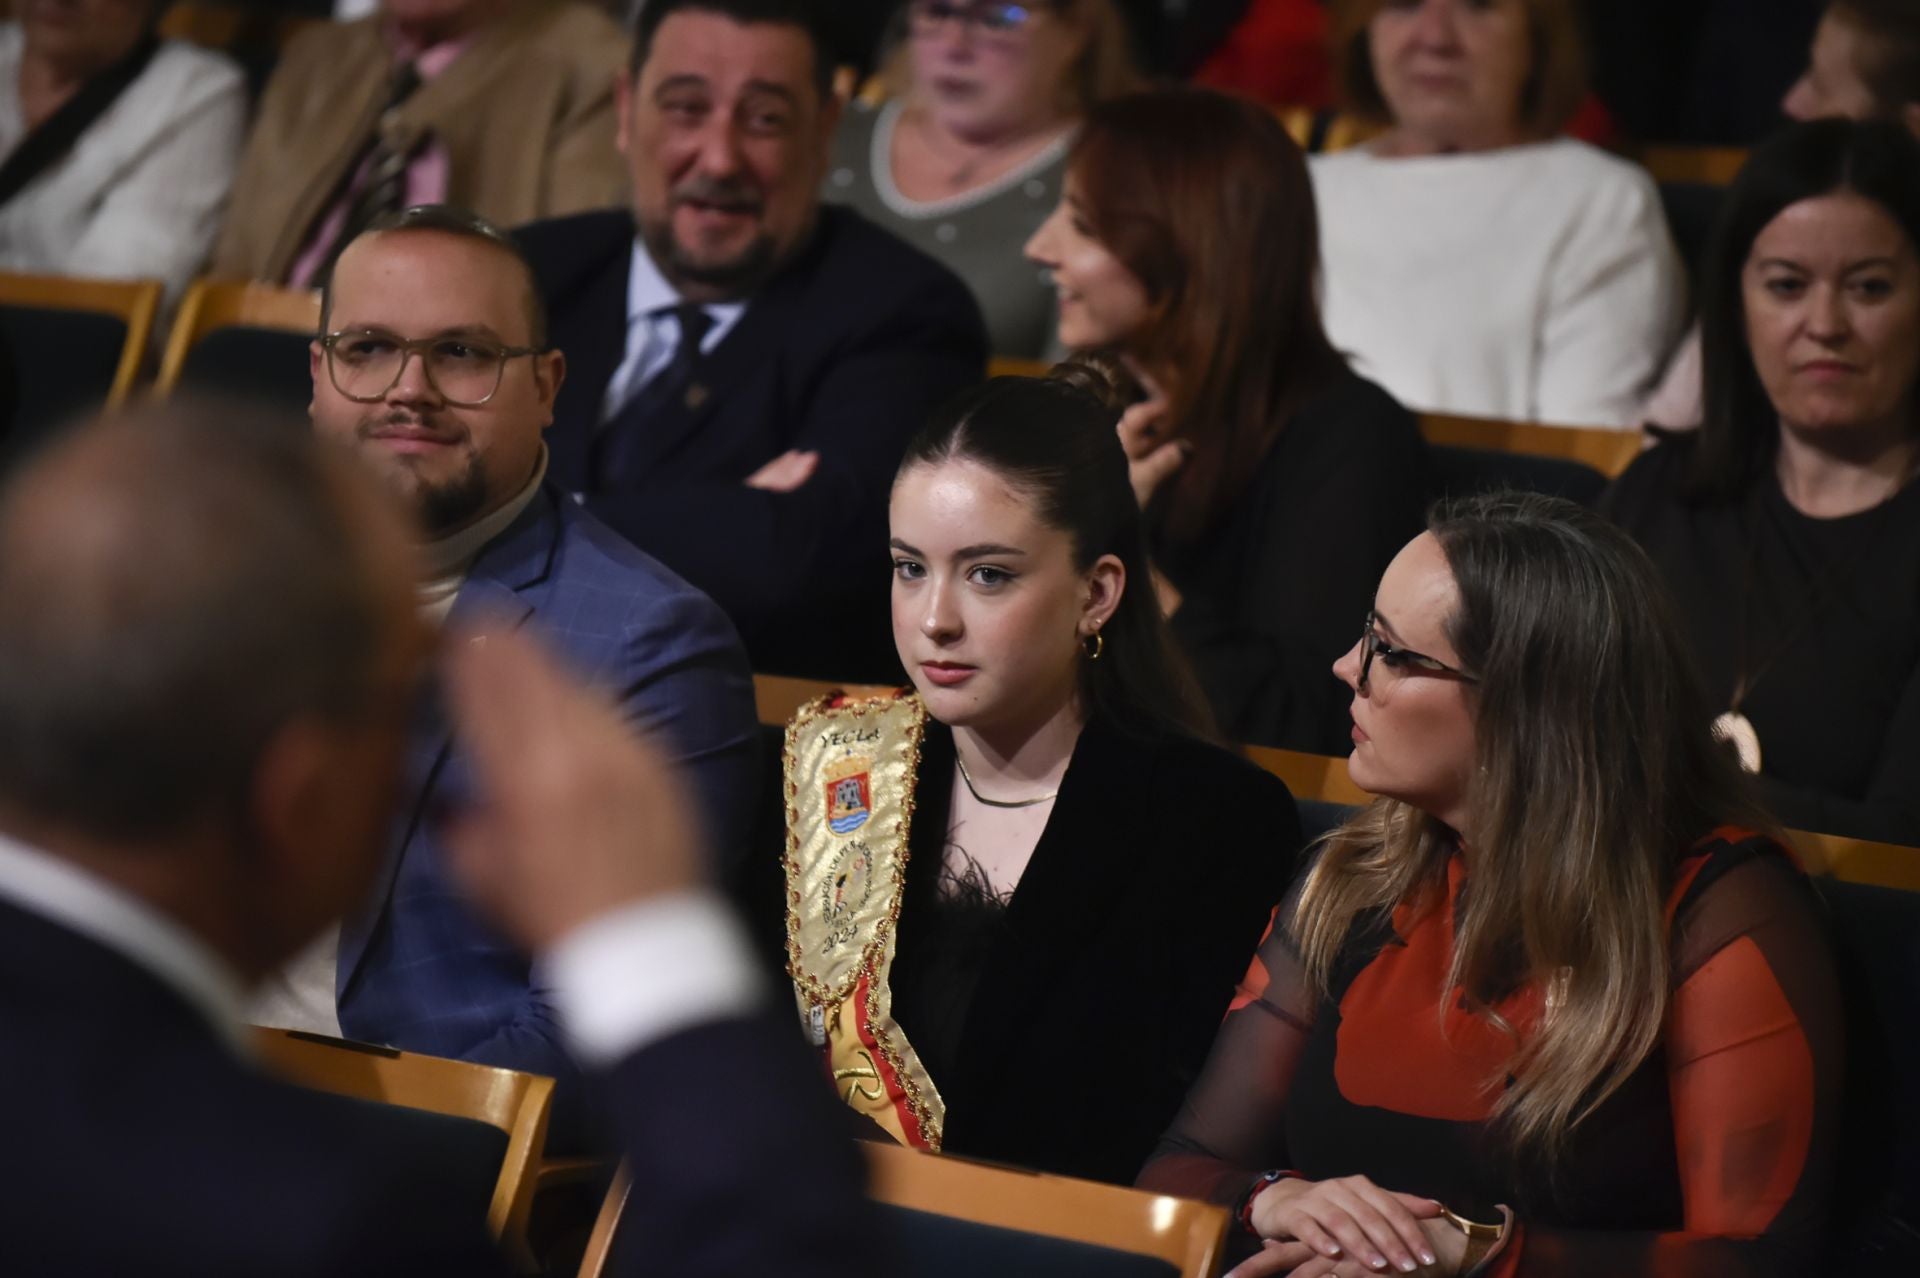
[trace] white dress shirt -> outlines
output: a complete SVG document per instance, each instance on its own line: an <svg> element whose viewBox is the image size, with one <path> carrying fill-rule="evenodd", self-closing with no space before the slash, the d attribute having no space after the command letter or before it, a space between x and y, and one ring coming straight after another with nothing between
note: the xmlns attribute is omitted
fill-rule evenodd
<svg viewBox="0 0 1920 1278"><path fill-rule="evenodd" d="M632 249L627 308L627 333L624 357L610 378L602 404L601 421L610 420L657 374L669 364L680 339L680 324L672 309L683 304L683 298L660 272L643 243L637 236ZM744 314L748 304L745 300L704 305L712 323L701 343L702 354L712 351Z"/></svg>
<svg viewBox="0 0 1920 1278"><path fill-rule="evenodd" d="M166 41L139 75L63 156L0 207L0 270L93 277L161 279L176 299L207 258L221 223L245 135L247 104L243 73L227 58L181 42ZM24 33L16 22L0 23L0 157L10 153L28 132L18 92Z"/></svg>
<svg viewBox="0 0 1920 1278"><path fill-rule="evenodd" d="M763 1001L762 983L741 926L717 892L702 887L648 899L610 911L579 927L555 945L540 964L552 984L569 1048L587 1067L605 1067L654 1042L699 1024L747 1014ZM179 994L241 1058L253 1055L244 1020L244 986L229 965L192 932L127 892L65 860L0 834L0 898L121 954Z"/></svg>

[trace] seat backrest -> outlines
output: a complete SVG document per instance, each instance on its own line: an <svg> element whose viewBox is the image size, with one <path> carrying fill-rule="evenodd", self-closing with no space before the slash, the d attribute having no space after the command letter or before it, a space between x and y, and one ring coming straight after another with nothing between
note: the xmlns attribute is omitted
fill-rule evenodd
<svg viewBox="0 0 1920 1278"><path fill-rule="evenodd" d="M1920 1265L1920 1092L1911 1085L1916 1062L1920 1062L1920 893L1819 877L1815 881L1828 907L1848 1016L1847 1078L1844 1096L1845 1117L1839 1166L1842 1241L1849 1256L1872 1264L1844 1266L1850 1272L1915 1272Z"/></svg>
<svg viewBox="0 0 1920 1278"><path fill-rule="evenodd" d="M1515 490L1564 498L1584 506L1593 506L1607 486L1607 477L1584 463L1563 459L1508 452L1434 445L1429 452L1432 495L1437 498L1463 498L1490 491Z"/></svg>
<svg viewBox="0 0 1920 1278"><path fill-rule="evenodd" d="M488 1226L509 1254L531 1265L526 1236L536 1172L543 1151L554 1080L543 1076L294 1031L262 1028L255 1037L262 1059L274 1073L312 1089L485 1124L506 1135L505 1147L488 1217Z"/></svg>
<svg viewBox="0 0 1920 1278"><path fill-rule="evenodd" d="M0 273L0 449L15 453L67 418L118 404L128 395L139 376L161 298L161 285L153 281L102 281L51 276Z"/></svg>
<svg viewBox="0 0 1920 1278"><path fill-rule="evenodd" d="M1428 413L1420 416L1421 436L1437 448L1489 452L1554 461L1576 462L1610 480L1623 472L1642 451L1646 440L1640 431L1555 426L1456 415Z"/></svg>
<svg viewBox="0 0 1920 1278"><path fill-rule="evenodd" d="M1789 838L1809 872L1827 876L1840 881L1920 893L1920 849L1841 836L1792 831Z"/></svg>
<svg viewBox="0 0 1920 1278"><path fill-rule="evenodd" d="M1049 361L1007 356L996 356L989 360L988 377L1013 376L1035 378L1044 378L1054 366Z"/></svg>
<svg viewBox="0 0 1920 1278"><path fill-rule="evenodd" d="M576 1278L601 1278L612 1271L609 1263L631 1187L624 1163L616 1172L594 1222Z"/></svg>
<svg viewBox="0 0 1920 1278"><path fill-rule="evenodd" d="M895 690L891 685L851 684L775 675L755 674L754 679L757 715L762 724L784 726L802 705L832 692L844 692L853 697L876 696Z"/></svg>
<svg viewBox="0 0 1920 1278"><path fill-rule="evenodd" d="M1211 1276L1220 1260L1228 1220L1225 1210L1215 1205L875 1143L868 1146L872 1198L885 1206L901 1274L919 1278L990 1274L998 1278L1167 1278Z"/></svg>
<svg viewBox="0 0 1920 1278"><path fill-rule="evenodd" d="M1337 756L1324 756L1278 748L1249 746L1241 749L1245 757L1284 782L1297 800L1309 800L1347 805L1364 805L1374 798L1354 784L1348 776L1346 758Z"/></svg>
<svg viewBox="0 0 1920 1278"><path fill-rule="evenodd" d="M170 332L154 388L162 396L178 389L242 395L303 418L311 396L308 347L318 328L320 305L318 292L285 289L263 284L200 280L189 289Z"/></svg>

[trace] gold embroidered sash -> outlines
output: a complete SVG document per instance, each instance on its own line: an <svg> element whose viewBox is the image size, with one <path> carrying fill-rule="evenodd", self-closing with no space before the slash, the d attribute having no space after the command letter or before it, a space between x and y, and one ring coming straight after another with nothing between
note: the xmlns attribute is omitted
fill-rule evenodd
<svg viewBox="0 0 1920 1278"><path fill-rule="evenodd" d="M784 763L787 809L788 966L803 1019L816 1045L825 1048L836 1085L848 1105L873 1119L904 1145L939 1150L944 1116L944 1102L892 1014L889 978L904 887L911 819L926 715L917 694L897 693L858 701L823 698L801 708L787 728Z"/></svg>

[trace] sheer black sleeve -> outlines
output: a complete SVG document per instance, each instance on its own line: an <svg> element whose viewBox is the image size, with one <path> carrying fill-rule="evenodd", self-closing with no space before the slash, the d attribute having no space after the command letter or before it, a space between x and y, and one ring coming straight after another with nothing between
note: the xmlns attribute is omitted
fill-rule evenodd
<svg viewBox="0 0 1920 1278"><path fill-rule="evenodd" d="M1231 1204L1261 1170L1288 1165L1284 1135L1284 1112L1289 1086L1314 1016L1315 1004L1304 970L1285 930L1299 889L1298 884L1281 904L1232 1002L1204 1068L1137 1181L1144 1188Z"/></svg>

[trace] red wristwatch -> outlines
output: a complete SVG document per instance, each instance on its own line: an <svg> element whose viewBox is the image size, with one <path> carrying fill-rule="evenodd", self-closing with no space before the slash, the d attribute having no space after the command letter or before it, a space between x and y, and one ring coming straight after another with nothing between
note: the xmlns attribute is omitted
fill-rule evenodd
<svg viewBox="0 0 1920 1278"><path fill-rule="evenodd" d="M1255 1177L1238 1201L1234 1210L1234 1218L1245 1232L1255 1237L1260 1236L1252 1223L1252 1210L1255 1201L1260 1194L1279 1181L1287 1179L1299 1179L1301 1174L1292 1170L1269 1170Z"/></svg>

